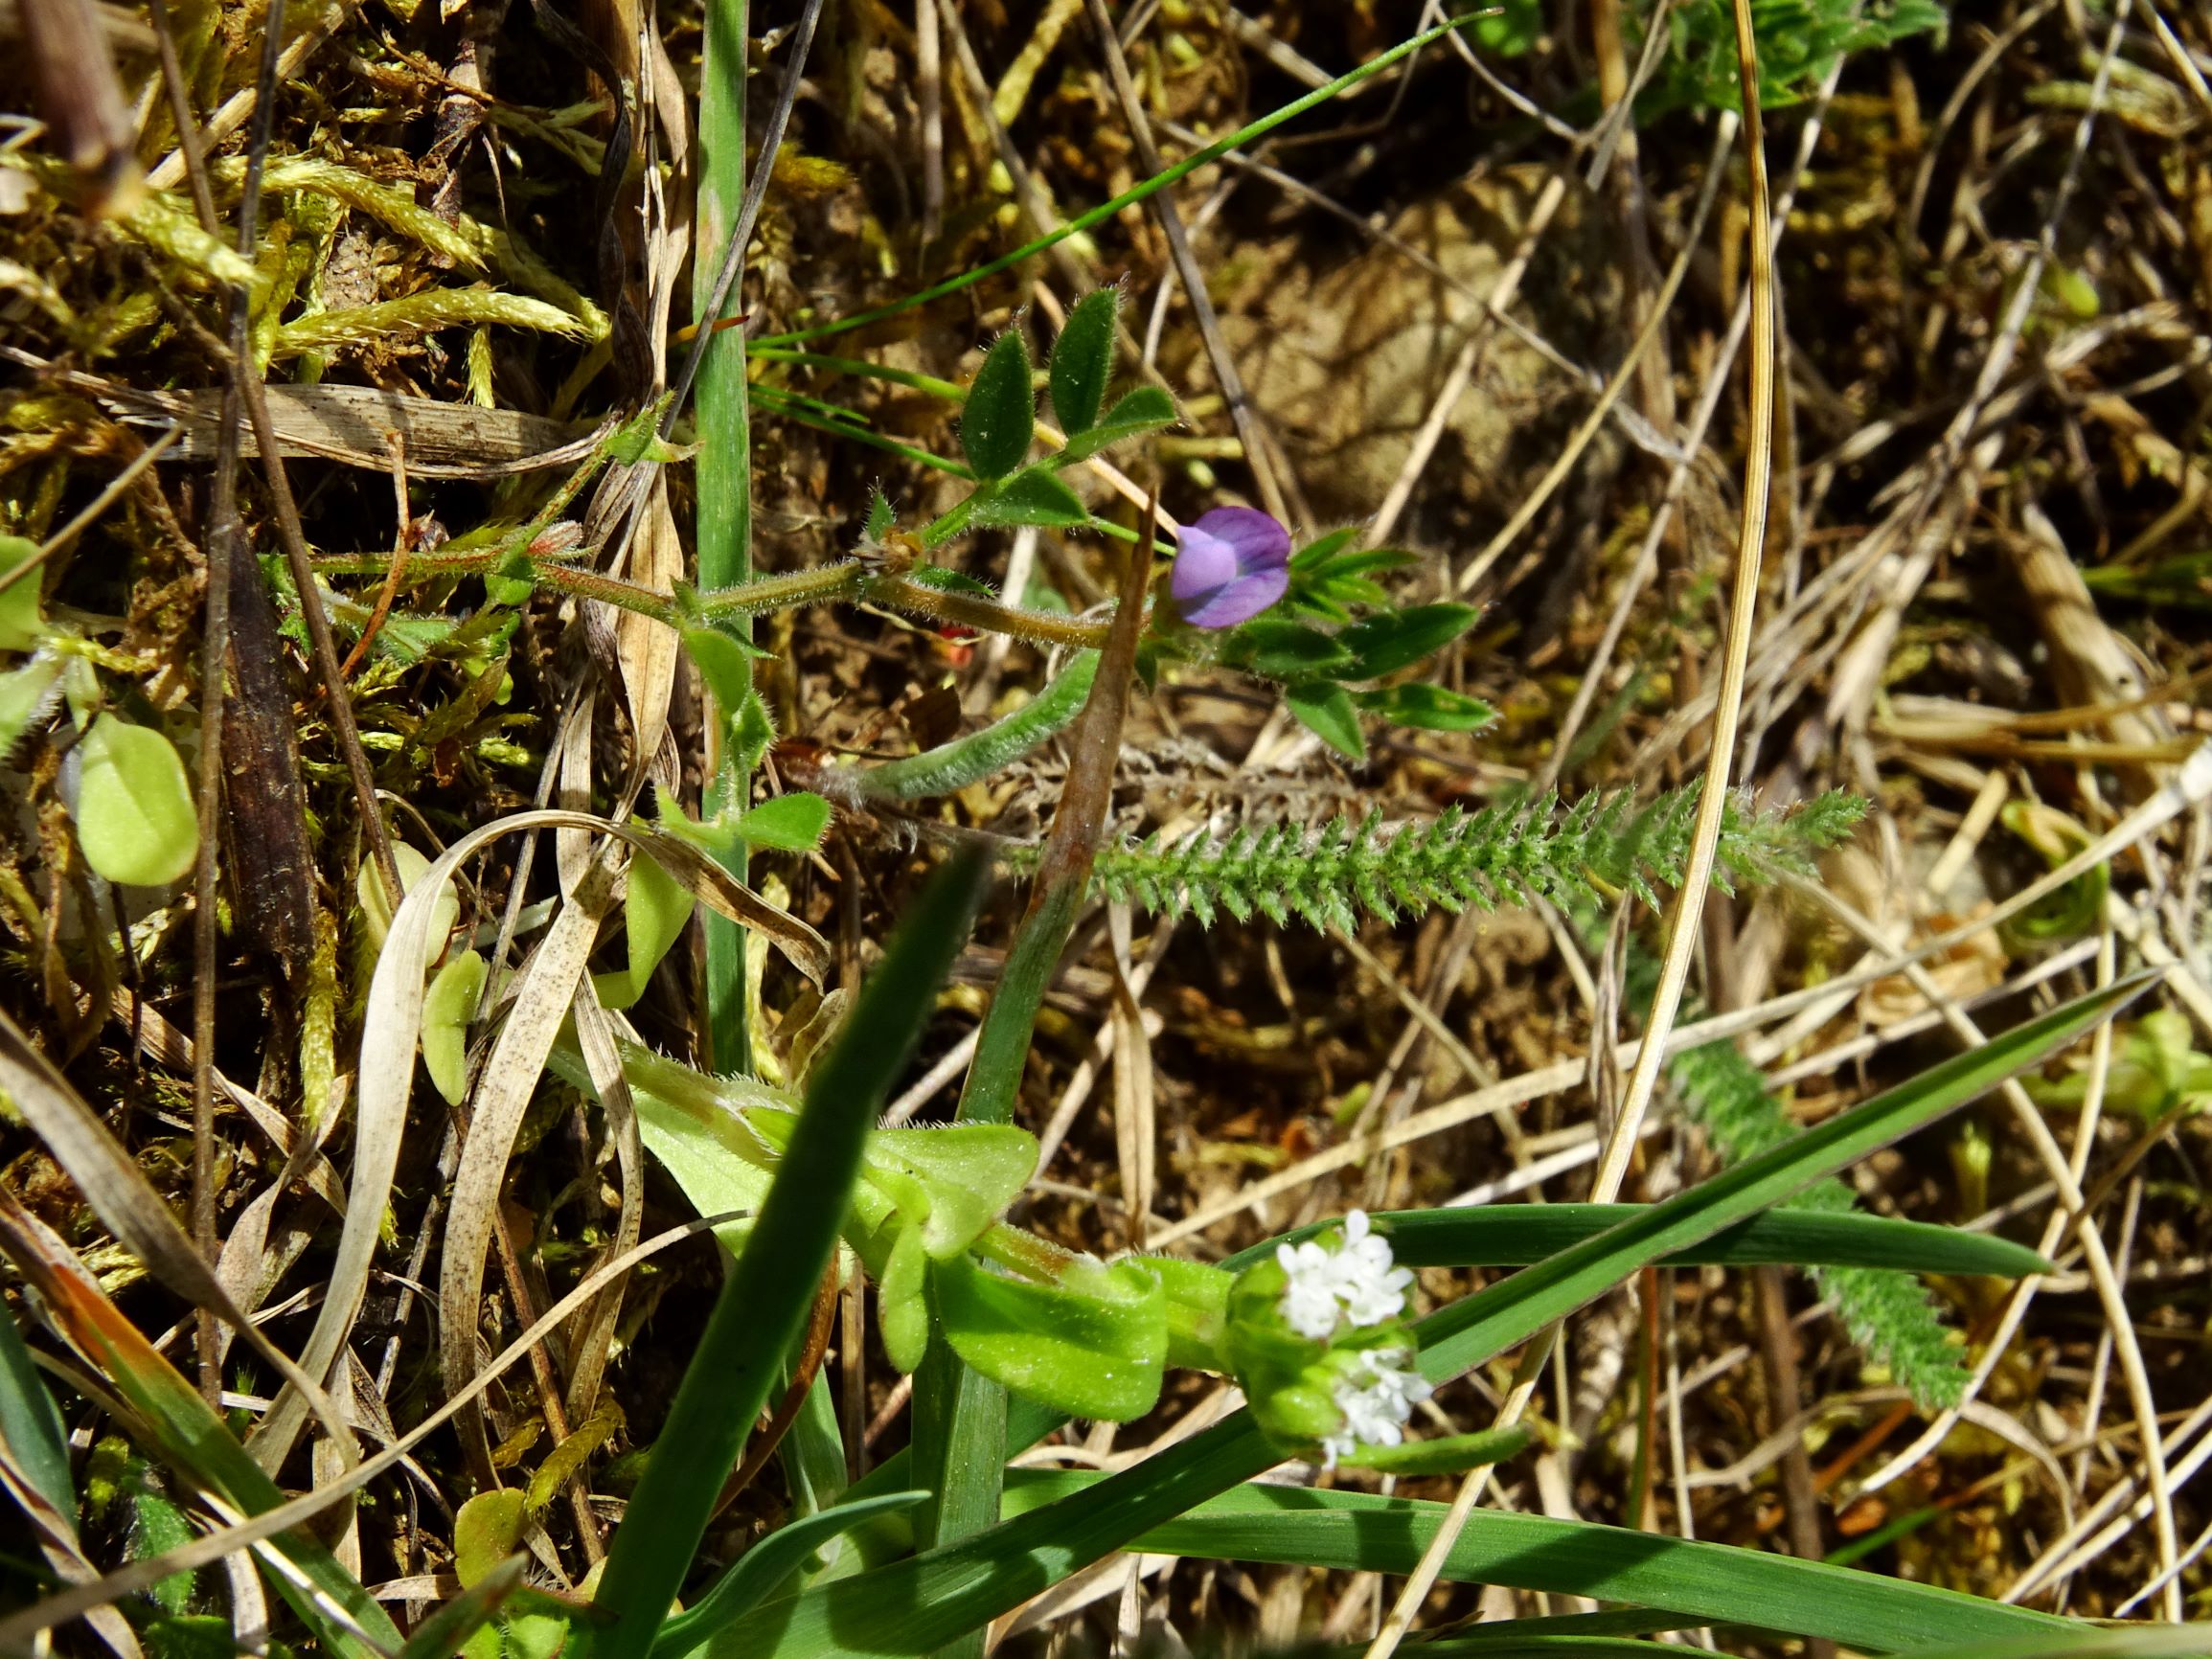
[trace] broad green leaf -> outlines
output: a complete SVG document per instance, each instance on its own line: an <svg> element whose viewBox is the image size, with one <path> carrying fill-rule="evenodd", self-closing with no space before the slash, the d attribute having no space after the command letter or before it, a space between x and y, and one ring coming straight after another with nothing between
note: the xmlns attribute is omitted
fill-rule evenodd
<svg viewBox="0 0 2212 1659"><path fill-rule="evenodd" d="M1053 465L1065 467L1116 445L1179 422L1173 398L1163 389L1148 385L1134 388L1116 400L1098 422L1079 436L1071 434L1067 444L1053 458Z"/></svg>
<svg viewBox="0 0 2212 1659"><path fill-rule="evenodd" d="M817 1549L859 1524L886 1514L903 1513L929 1499L927 1491L907 1490L860 1499L790 1522L750 1546L691 1607L668 1620L655 1640L649 1659L676 1659L743 1617L789 1579Z"/></svg>
<svg viewBox="0 0 2212 1659"><path fill-rule="evenodd" d="M832 819L832 806L821 796L804 791L794 791L767 799L742 815L734 826L735 832L749 846L784 852L808 852L820 847Z"/></svg>
<svg viewBox="0 0 2212 1659"><path fill-rule="evenodd" d="M473 949L454 955L437 973L423 1000L421 1039L424 1063L436 1087L449 1104L459 1105L467 1091L467 1028L474 1014L490 970L484 958Z"/></svg>
<svg viewBox="0 0 2212 1659"><path fill-rule="evenodd" d="M74 814L80 846L90 868L108 880L129 886L163 886L182 878L194 866L198 845L197 817L181 759L166 736L150 728L127 724L112 714L99 715L77 747L81 767Z"/></svg>
<svg viewBox="0 0 2212 1659"><path fill-rule="evenodd" d="M1014 327L993 343L967 396L960 423L961 444L969 463L979 476L987 481L1000 479L1015 471L1026 457L1036 426L1032 366L1026 342L1019 329Z"/></svg>
<svg viewBox="0 0 2212 1659"><path fill-rule="evenodd" d="M0 589L0 651L26 651L34 649L47 631L40 606L41 573L34 571ZM0 535L0 580L8 577L36 556L38 544L18 535Z"/></svg>
<svg viewBox="0 0 2212 1659"><path fill-rule="evenodd" d="M504 1622L501 1631L505 1659L557 1659L565 1647L572 1631L569 1619L539 1613L514 1615Z"/></svg>
<svg viewBox="0 0 2212 1659"><path fill-rule="evenodd" d="M1032 526L1071 530L1088 525L1090 516L1081 498L1044 464L1028 467L1008 479L1003 486L980 497L969 522L976 526Z"/></svg>
<svg viewBox="0 0 2212 1659"><path fill-rule="evenodd" d="M0 761L11 755L35 722L51 712L57 700L65 665L64 659L50 652L41 652L23 664L0 673Z"/></svg>
<svg viewBox="0 0 2212 1659"><path fill-rule="evenodd" d="M1425 660L1467 631L1481 616L1476 607L1454 603L1434 603L1374 615L1342 631L1336 638L1355 657L1355 666L1345 677L1368 680L1380 678Z"/></svg>
<svg viewBox="0 0 2212 1659"><path fill-rule="evenodd" d="M466 1590L492 1577L520 1543L527 1518L526 1495L519 1489L493 1489L469 1497L455 1516L453 1538L455 1574Z"/></svg>
<svg viewBox="0 0 2212 1659"><path fill-rule="evenodd" d="M1350 694L1342 687L1322 680L1289 687L1285 693L1285 702L1294 716L1348 759L1357 762L1365 758L1364 740Z"/></svg>
<svg viewBox="0 0 2212 1659"><path fill-rule="evenodd" d="M1479 1508L1469 1518L1442 1571L1446 1579L1586 1596L1720 1624L1752 1624L1881 1652L1916 1651L1934 1644L2083 1632L2062 1620L1958 1593L1749 1549L1688 1542L1666 1535ZM1413 1570L1448 1506L1361 1493L1246 1485L1210 1500L1190 1514L1139 1533L1129 1547L1153 1553L1404 1574ZM1010 1470L1008 1507L1016 1527L1039 1518L1032 1506L1048 1493L1065 1500L1105 1483L1089 1472Z"/></svg>
<svg viewBox="0 0 2212 1659"><path fill-rule="evenodd" d="M2146 988L2151 976L2135 975L2025 1024L1702 1184L1431 1315L1418 1326L1423 1373L1441 1381L1521 1343L1649 1263L1688 1248L1958 1107L2078 1038ZM1246 1409L1125 1471L985 1534L796 1597L776 1623L776 1659L822 1659L833 1653L903 1656L929 1652L1118 1548L1127 1547L1270 1467L1277 1458ZM2052 1626L2040 1617L1965 1597L1755 1553L1745 1557L1758 1573L1783 1565L1842 1587L1807 1602L1798 1633L1893 1648ZM1583 1531L1546 1520L1558 1533L1516 1534L1518 1577L1552 1569L1580 1575L1566 1589L1630 1602L1642 1600L1647 1580L1605 1591L1588 1582L1594 1566L1576 1552ZM1762 1607L1762 1623L1784 1626L1769 1580L1755 1581L1759 1593L1712 1615L1739 1621L1746 1604ZM1406 1534L1397 1524L1344 1529L1375 1552ZM1682 1574L1652 1574L1649 1605L1675 1606ZM709 1645L711 1659L748 1659L765 1648L736 1638ZM1625 1534L1643 1562L1659 1550L1653 1534ZM1010 1425L1010 1439L1041 1428L1034 1413ZM1476 1520L1521 1524L1537 1518L1483 1513ZM1418 1558L1420 1543L1403 1540L1405 1565ZM1675 1545L1735 1558L1713 1545Z"/></svg>
<svg viewBox="0 0 2212 1659"><path fill-rule="evenodd" d="M1390 723L1405 727L1450 732L1482 730L1495 719L1495 711L1483 700L1439 686L1413 684L1357 693L1355 700L1359 708Z"/></svg>
<svg viewBox="0 0 2212 1659"><path fill-rule="evenodd" d="M988 867L981 852L962 852L933 877L895 933L834 1044L812 1070L806 1099L750 1236L728 1274L678 1387L657 1443L677 1452L649 1460L608 1553L596 1599L614 1623L593 1638L594 1659L646 1659L694 1560L718 1498L809 1314L833 1252L861 1164L864 1141L891 1085L905 1066L981 900Z"/></svg>
<svg viewBox="0 0 2212 1659"><path fill-rule="evenodd" d="M940 1261L963 1251L1003 1214L1035 1173L1039 1145L1030 1132L1010 1125L954 1124L939 1127L879 1130L870 1135L864 1150L864 1175L878 1184L895 1180L901 1191L916 1194L900 1205L921 1225L927 1255ZM898 1202L900 1194L884 1189Z"/></svg>
<svg viewBox="0 0 2212 1659"><path fill-rule="evenodd" d="M740 1115L732 1097L751 1095L763 1105L788 1104L788 1098L746 1078L711 1079L626 1040L619 1044L625 1077L629 1085L643 1141L702 1216L759 1211L770 1180L760 1138ZM590 1079L572 1051L557 1048L553 1061L570 1081L588 1089ZM717 1229L717 1238L731 1250L741 1248L751 1228L750 1222L732 1222Z"/></svg>
<svg viewBox="0 0 2212 1659"><path fill-rule="evenodd" d="M1108 287L1088 294L1072 308L1052 351L1049 368L1051 402L1062 431L1070 441L1093 426L1099 419L1114 358L1120 297L1119 289Z"/></svg>
<svg viewBox="0 0 2212 1659"><path fill-rule="evenodd" d="M1048 1403L1071 1415L1104 1420L1129 1420L1152 1409L1162 1386L1166 1347L1166 1302L1159 1279L1138 1262L1101 1263L1078 1261L1058 1286L999 1276L963 1257L937 1263L931 1278L940 1324L948 1344L968 1365L1012 1391Z"/></svg>

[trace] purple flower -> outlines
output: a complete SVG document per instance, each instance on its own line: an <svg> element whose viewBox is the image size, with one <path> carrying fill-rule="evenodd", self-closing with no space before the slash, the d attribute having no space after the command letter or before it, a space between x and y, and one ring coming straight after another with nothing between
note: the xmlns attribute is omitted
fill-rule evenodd
<svg viewBox="0 0 2212 1659"><path fill-rule="evenodd" d="M1227 507L1211 510L1177 533L1178 552L1171 577L1171 592L1183 621L1194 626L1212 630L1243 623L1276 603L1288 590L1290 539L1288 531L1266 512L1248 508Z"/></svg>

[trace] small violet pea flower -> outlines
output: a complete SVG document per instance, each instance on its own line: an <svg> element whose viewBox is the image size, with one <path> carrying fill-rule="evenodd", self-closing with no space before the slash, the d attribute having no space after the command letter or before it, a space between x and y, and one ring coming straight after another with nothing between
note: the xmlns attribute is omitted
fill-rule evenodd
<svg viewBox="0 0 2212 1659"><path fill-rule="evenodd" d="M1288 589L1290 540L1288 531L1268 513L1251 508L1226 507L1211 510L1177 533L1178 553L1171 576L1171 593L1182 620L1196 628L1220 629L1242 624L1275 604Z"/></svg>

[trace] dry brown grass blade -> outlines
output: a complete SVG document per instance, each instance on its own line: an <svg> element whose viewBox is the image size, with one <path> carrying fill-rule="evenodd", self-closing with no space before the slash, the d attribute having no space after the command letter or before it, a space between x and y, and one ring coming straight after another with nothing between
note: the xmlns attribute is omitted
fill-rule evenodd
<svg viewBox="0 0 2212 1659"><path fill-rule="evenodd" d="M490 477L571 466L590 458L606 426L559 421L515 410L492 409L393 393L370 385L268 385L265 392L280 455L331 461L367 470L389 471L391 437L401 440L409 473L425 478ZM118 384L103 385L95 395L128 420L174 422L181 432L172 459L202 462L213 456L220 422L220 392L181 394L143 390ZM258 443L251 433L241 435L244 456L258 455Z"/></svg>
<svg viewBox="0 0 2212 1659"><path fill-rule="evenodd" d="M498 1217L501 1190L513 1142L559 1032L578 992L603 920L615 901L614 873L603 856L595 860L520 972L508 1018L478 1079L468 1103L461 1164L453 1185L440 1270L440 1367L447 1394L460 1393L476 1373L484 1271ZM471 1468L481 1486L495 1485L489 1439L479 1412L463 1415L459 1428Z"/></svg>
<svg viewBox="0 0 2212 1659"><path fill-rule="evenodd" d="M100 1219L161 1284L188 1303L233 1326L290 1384L302 1387L318 1419L341 1445L352 1446L351 1436L337 1408L305 1373L238 1309L209 1261L196 1251L160 1194L90 1107L5 1011L0 1011L0 1088L77 1186Z"/></svg>

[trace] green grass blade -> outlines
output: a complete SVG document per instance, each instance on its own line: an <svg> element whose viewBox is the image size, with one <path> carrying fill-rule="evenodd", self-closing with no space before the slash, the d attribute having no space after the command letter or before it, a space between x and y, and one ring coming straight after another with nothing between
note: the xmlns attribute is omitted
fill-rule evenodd
<svg viewBox="0 0 2212 1659"><path fill-rule="evenodd" d="M907 1656L931 1650L1272 1466L1279 1456L1243 1411L1145 1463L969 1540L764 1607L759 1619L706 1649L711 1659L813 1659L834 1652ZM1421 1370L1433 1380L1452 1376L1529 1338L1648 1263L1700 1241L1966 1102L2077 1038L2145 989L2155 976L2138 973L1952 1058L1800 1137L1423 1320ZM1892 1590L1908 1599L1930 1593L1846 1573L1857 1596ZM1961 1623L1961 1639L2020 1626ZM1392 1520L1366 1530L1382 1533L1405 1523Z"/></svg>
<svg viewBox="0 0 2212 1659"><path fill-rule="evenodd" d="M700 451L695 472L696 587L709 592L741 584L750 579L750 448L745 330L739 327L717 330L705 346L696 385L696 428ZM698 132L697 243L694 262L694 324L711 329L714 281L740 216L746 184L745 113L748 0L709 0L704 11ZM725 1072L750 1069L750 1053L745 1022L744 931L734 921L710 912L702 918L705 943L704 994L711 1063ZM708 785L713 791L722 745L710 736ZM717 625L749 639L750 619L735 615ZM733 710L709 709L708 731L718 735ZM746 856L741 848L727 865L741 881L746 874Z"/></svg>
<svg viewBox="0 0 2212 1659"><path fill-rule="evenodd" d="M521 1587L528 1557L518 1553L502 1561L491 1572L436 1609L416 1629L401 1649L398 1659L447 1659L462 1652L471 1638L496 1616L505 1602Z"/></svg>
<svg viewBox="0 0 2212 1659"><path fill-rule="evenodd" d="M1761 1625L1883 1652L1912 1651L1935 1645L2083 1633L2061 1619L1939 1588L1867 1575L1773 1554L1585 1523L1479 1509L1471 1517L1441 1574L1448 1580L1499 1584L1630 1603L1704 1623L1740 1624L1751 1608ZM1413 1570L1448 1506L1367 1494L1246 1485L1208 1502L1194 1513L1140 1534L1130 1547L1152 1553L1404 1574ZM1012 1471L1013 1511L1053 1493L1057 1508L1102 1479L1086 1471Z"/></svg>
<svg viewBox="0 0 2212 1659"><path fill-rule="evenodd" d="M1763 1214L1660 1260L1659 1266L1837 1265L2015 1278L2050 1270L2050 1264L2032 1250L2005 1239L1948 1227L1859 1215L1776 1212ZM1375 1215L1375 1229L1388 1238L1398 1261L1408 1266L1502 1266L1533 1264L1642 1214L1647 1207L1634 1205L1516 1205ZM1295 1230L1284 1241L1296 1242L1335 1224L1333 1220Z"/></svg>
<svg viewBox="0 0 2212 1659"><path fill-rule="evenodd" d="M58 1511L74 1520L79 1511L65 1431L51 1394L37 1373L29 1350L11 1316L0 1311L0 1445L35 1489Z"/></svg>
<svg viewBox="0 0 2212 1659"><path fill-rule="evenodd" d="M674 1659L747 1614L795 1572L813 1552L832 1539L878 1515L902 1512L929 1499L927 1491L906 1490L857 1500L789 1523L758 1541L734 1562L694 1606L665 1623L650 1651L652 1659Z"/></svg>
<svg viewBox="0 0 2212 1659"><path fill-rule="evenodd" d="M595 1659L646 1659L698 1548L715 1502L809 1314L845 1216L847 1197L860 1170L863 1142L919 1034L955 956L967 939L987 873L981 854L967 852L934 876L892 939L832 1050L812 1070L802 1110L747 1244L729 1273L611 1548L596 1602L613 1616L612 1626L590 1637Z"/></svg>

